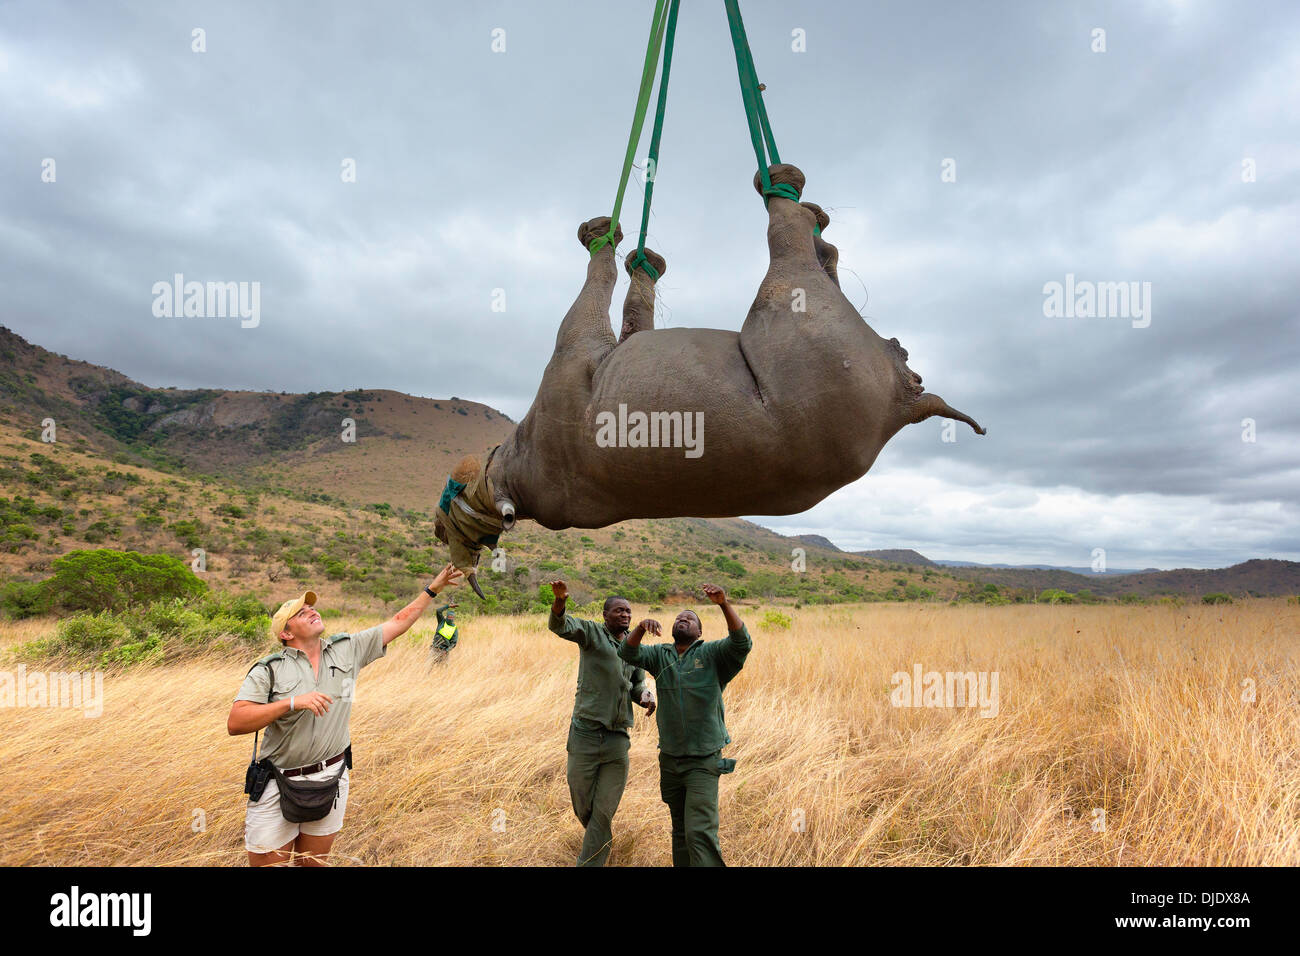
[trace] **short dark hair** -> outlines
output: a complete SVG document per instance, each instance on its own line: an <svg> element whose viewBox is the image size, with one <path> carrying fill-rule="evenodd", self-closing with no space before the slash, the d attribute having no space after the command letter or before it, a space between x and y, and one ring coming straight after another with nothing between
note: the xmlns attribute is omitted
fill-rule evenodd
<svg viewBox="0 0 1300 956"><path fill-rule="evenodd" d="M604 602L603 611L608 612L611 608L612 604L616 601L623 601L630 604L626 598L620 595L610 595Z"/></svg>

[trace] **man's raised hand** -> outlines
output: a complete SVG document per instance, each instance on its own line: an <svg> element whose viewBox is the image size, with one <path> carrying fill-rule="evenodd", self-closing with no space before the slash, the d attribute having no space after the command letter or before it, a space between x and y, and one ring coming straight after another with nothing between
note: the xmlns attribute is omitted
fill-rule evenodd
<svg viewBox="0 0 1300 956"><path fill-rule="evenodd" d="M657 636L661 636L661 627L658 621L653 619L648 618L640 622L636 627L643 632L648 632Z"/></svg>
<svg viewBox="0 0 1300 956"><path fill-rule="evenodd" d="M463 573L451 563L447 563L429 585L430 590L440 593L444 588L460 584Z"/></svg>
<svg viewBox="0 0 1300 956"><path fill-rule="evenodd" d="M702 590L711 602L720 606L726 604L726 595L723 589L711 584L703 584Z"/></svg>
<svg viewBox="0 0 1300 956"><path fill-rule="evenodd" d="M567 599L568 594L567 585L563 580L551 581L551 586L553 591L553 595L556 600L562 600Z"/></svg>

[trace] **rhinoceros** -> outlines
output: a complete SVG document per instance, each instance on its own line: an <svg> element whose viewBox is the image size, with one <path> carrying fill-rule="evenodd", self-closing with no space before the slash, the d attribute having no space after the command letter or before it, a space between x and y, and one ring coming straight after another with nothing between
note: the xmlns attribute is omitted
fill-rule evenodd
<svg viewBox="0 0 1300 956"><path fill-rule="evenodd" d="M589 259L585 284L562 322L535 400L512 434L482 460L472 455L458 463L438 511L438 536L451 545L453 562L472 577L479 550L524 517L551 529L601 527L632 518L780 515L802 512L866 473L887 441L903 427L937 415L967 423L981 436L986 429L922 387L897 339L883 339L866 323L838 286L836 248L822 237L830 219L818 205L772 195L767 206L770 265L740 331L653 327L655 279L626 261L630 279L619 338L610 325L609 308L617 276L615 252L621 229ZM769 168L771 183L793 185L801 196L806 179L797 167L782 163ZM609 216L580 224L577 238L584 248L609 230ZM662 257L647 249L645 256L661 277L667 268Z"/></svg>

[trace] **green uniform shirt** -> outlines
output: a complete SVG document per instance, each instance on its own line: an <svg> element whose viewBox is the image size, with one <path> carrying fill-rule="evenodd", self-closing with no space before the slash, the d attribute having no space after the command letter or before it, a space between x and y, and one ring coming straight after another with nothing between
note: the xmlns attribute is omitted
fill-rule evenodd
<svg viewBox="0 0 1300 956"><path fill-rule="evenodd" d="M549 629L560 637L578 644L580 648L579 670L572 724L580 729L625 730L633 725L633 700L639 700L646 687L644 670L619 660L619 642L603 622L578 619L566 614L561 618L552 613L549 618Z"/></svg>
<svg viewBox="0 0 1300 956"><path fill-rule="evenodd" d="M724 688L741 670L753 643L744 625L737 631L730 631L727 638L708 642L699 639L679 656L672 642L634 648L625 643L619 647L619 656L626 662L641 666L655 678L658 691L657 722L660 752L674 757L710 755L720 750L731 741L726 728L722 694Z"/></svg>
<svg viewBox="0 0 1300 956"><path fill-rule="evenodd" d="M293 647L283 648L283 658L269 662L274 675L274 692L268 699L277 701L315 691L329 695L334 700L321 718L304 708L297 708L274 721L263 730L259 756L270 759L277 768L290 769L317 763L343 752L350 743L349 721L357 677L364 666L385 655L381 625L351 635L339 634L322 639L318 678L305 652ZM266 704L272 684L268 666L253 666L235 698Z"/></svg>

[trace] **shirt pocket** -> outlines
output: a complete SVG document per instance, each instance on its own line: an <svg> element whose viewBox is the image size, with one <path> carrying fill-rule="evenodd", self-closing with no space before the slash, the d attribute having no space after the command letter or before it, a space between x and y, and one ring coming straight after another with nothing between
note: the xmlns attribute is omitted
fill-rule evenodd
<svg viewBox="0 0 1300 956"><path fill-rule="evenodd" d="M322 674L320 690L336 700L350 700L355 696L356 674L356 666L350 661L343 661L323 666L326 672Z"/></svg>
<svg viewBox="0 0 1300 956"><path fill-rule="evenodd" d="M287 699L291 697L307 693L311 690L308 683L299 673L292 676L277 675L272 700L277 701Z"/></svg>

